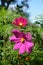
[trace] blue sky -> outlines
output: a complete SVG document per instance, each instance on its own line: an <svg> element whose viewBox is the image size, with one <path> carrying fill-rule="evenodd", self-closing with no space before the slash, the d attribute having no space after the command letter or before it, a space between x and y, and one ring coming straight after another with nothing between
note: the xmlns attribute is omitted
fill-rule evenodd
<svg viewBox="0 0 43 65"><path fill-rule="evenodd" d="M30 13L30 19L33 20L34 20L35 16L40 15L38 14L43 14L43 0L30 0L29 3L30 8L29 8L28 12Z"/></svg>

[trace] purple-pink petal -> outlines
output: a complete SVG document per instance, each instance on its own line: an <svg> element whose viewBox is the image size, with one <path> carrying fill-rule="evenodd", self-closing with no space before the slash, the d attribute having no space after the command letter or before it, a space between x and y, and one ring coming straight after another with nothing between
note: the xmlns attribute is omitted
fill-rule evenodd
<svg viewBox="0 0 43 65"><path fill-rule="evenodd" d="M13 32L16 37L21 37L21 32L19 30L15 29L13 31L12 29L12 34Z"/></svg>
<svg viewBox="0 0 43 65"><path fill-rule="evenodd" d="M26 33L26 35L27 41L31 41L32 39L32 35L30 33Z"/></svg>
<svg viewBox="0 0 43 65"><path fill-rule="evenodd" d="M17 20L18 22L18 18L14 18L16 19L11 23L17 25L18 25Z"/></svg>
<svg viewBox="0 0 43 65"><path fill-rule="evenodd" d="M16 43L13 48L14 50L18 50L20 48L21 44L22 43Z"/></svg>
<svg viewBox="0 0 43 65"><path fill-rule="evenodd" d="M26 42L26 47L29 49L33 48L34 44L31 42Z"/></svg>
<svg viewBox="0 0 43 65"><path fill-rule="evenodd" d="M14 33L20 33L20 31L16 29L13 29L15 30L12 30L12 33L16 34Z"/></svg>
<svg viewBox="0 0 43 65"><path fill-rule="evenodd" d="M19 54L24 54L25 52L25 44L22 43L22 44L19 50Z"/></svg>
<svg viewBox="0 0 43 65"><path fill-rule="evenodd" d="M27 22L27 19L21 16L22 17L16 18L15 18L14 22L11 23L14 24L18 26L19 26L20 21L22 24L22 26L26 26Z"/></svg>
<svg viewBox="0 0 43 65"><path fill-rule="evenodd" d="M20 42L20 38L16 38L15 36L11 36L9 39L11 40L9 41L16 42Z"/></svg>
<svg viewBox="0 0 43 65"><path fill-rule="evenodd" d="M32 49L28 49L26 46L26 51L27 53L31 53L32 51Z"/></svg>

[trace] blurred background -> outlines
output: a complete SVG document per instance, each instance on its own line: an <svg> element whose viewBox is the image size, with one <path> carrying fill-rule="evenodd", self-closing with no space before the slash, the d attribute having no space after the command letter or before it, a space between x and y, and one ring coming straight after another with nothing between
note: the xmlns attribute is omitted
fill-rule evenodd
<svg viewBox="0 0 43 65"><path fill-rule="evenodd" d="M43 0L0 0L0 65L43 65ZM18 58L18 51L14 51L13 48L14 43L13 43L9 41L9 37L12 35L11 30L15 28L15 27L14 25L13 27L11 23L14 21L15 18L19 17L22 16L26 18L27 18L28 22L27 26L24 28L23 29L24 32L30 32L32 34L33 38L34 39L32 39L35 45L33 51L30 55L28 54L20 55L20 58ZM28 57L28 60L25 60L26 57ZM20 27L16 27L18 30L19 28Z"/></svg>

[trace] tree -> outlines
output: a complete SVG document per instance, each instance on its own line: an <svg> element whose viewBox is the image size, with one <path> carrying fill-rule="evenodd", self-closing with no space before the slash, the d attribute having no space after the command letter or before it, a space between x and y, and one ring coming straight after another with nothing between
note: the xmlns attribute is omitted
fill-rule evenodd
<svg viewBox="0 0 43 65"><path fill-rule="evenodd" d="M5 7L5 2L7 2L7 8L8 8L11 2L16 3L18 3L16 5L18 6L16 7L23 8L24 6L28 8L29 7L27 2L29 1L27 0L20 0L21 4L20 5L18 4L19 0L18 1L16 0L1 0L1 5Z"/></svg>
<svg viewBox="0 0 43 65"><path fill-rule="evenodd" d="M3 6L5 6L5 2L7 2L7 9L9 6L10 2L15 1L13 0L1 0L2 7Z"/></svg>
<svg viewBox="0 0 43 65"><path fill-rule="evenodd" d="M17 13L21 14L21 15L23 15L27 17L29 16L29 14L23 11L23 9L25 7L25 8L29 8L28 2L29 0L20 0L20 4L18 2L19 2L19 0L17 1L17 0L1 0L1 5L5 7L8 9L9 6L11 2L15 5L16 4L16 8L15 9L16 9ZM5 2L7 2L7 6L5 6ZM15 4L14 3L15 3Z"/></svg>
<svg viewBox="0 0 43 65"><path fill-rule="evenodd" d="M41 28L42 27L43 29L43 14L41 14L37 16L36 19L36 24L39 24Z"/></svg>

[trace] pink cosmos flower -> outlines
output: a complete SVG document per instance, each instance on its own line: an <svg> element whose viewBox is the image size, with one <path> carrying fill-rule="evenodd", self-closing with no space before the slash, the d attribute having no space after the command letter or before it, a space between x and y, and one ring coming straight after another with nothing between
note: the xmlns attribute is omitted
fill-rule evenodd
<svg viewBox="0 0 43 65"><path fill-rule="evenodd" d="M14 29L16 30L12 30L12 32L14 35L10 37L10 41L15 42L13 49L15 50L19 50L19 54L22 54L26 52L29 53L33 52L32 51L32 49L34 45L34 43L32 43L32 37L30 33L19 32L21 31Z"/></svg>
<svg viewBox="0 0 43 65"><path fill-rule="evenodd" d="M14 22L11 23L14 24L18 26L26 26L27 22L27 19L22 17L18 17L20 18L15 18Z"/></svg>

